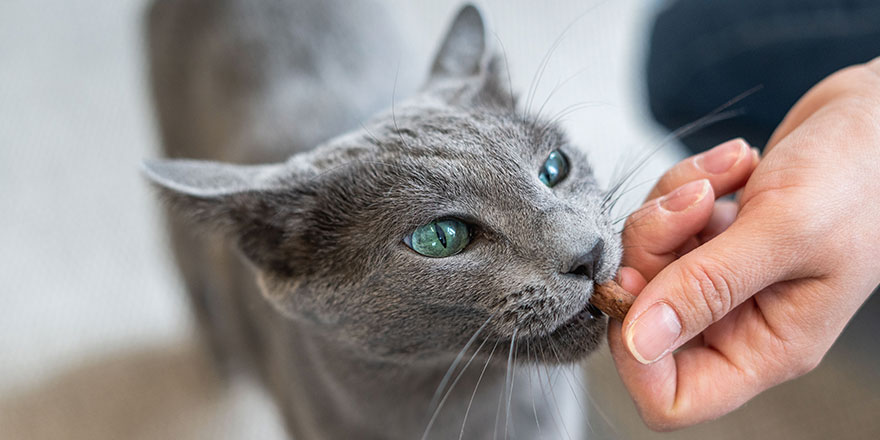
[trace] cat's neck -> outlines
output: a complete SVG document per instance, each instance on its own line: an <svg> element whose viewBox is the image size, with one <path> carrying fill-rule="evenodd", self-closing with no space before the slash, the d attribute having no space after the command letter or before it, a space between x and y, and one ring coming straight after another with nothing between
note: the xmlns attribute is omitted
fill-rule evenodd
<svg viewBox="0 0 880 440"><path fill-rule="evenodd" d="M579 431L582 417L572 413L573 393L579 390L574 378L561 376L553 369L518 366L508 377L506 363L496 361L486 364L485 359L473 361L458 378L458 368L447 383L455 385L445 398L435 420L430 422L434 412L431 402L452 360L446 360L415 366L369 360L350 350L335 345L316 333L289 322L284 343L294 344L294 350L280 351L276 355L288 357L287 362L274 362L270 365L285 366L269 373L270 388L281 399L290 400L284 405L290 430L295 438L383 438L420 439L429 423L431 427L427 439L458 439L464 422L464 438L491 438L497 429L499 437L506 431L511 438L564 438L566 429L572 435ZM467 364L469 357L465 357L459 366ZM536 416L542 421L539 428L535 421ZM506 394L512 385L513 395ZM493 348L482 347L487 353Z"/></svg>

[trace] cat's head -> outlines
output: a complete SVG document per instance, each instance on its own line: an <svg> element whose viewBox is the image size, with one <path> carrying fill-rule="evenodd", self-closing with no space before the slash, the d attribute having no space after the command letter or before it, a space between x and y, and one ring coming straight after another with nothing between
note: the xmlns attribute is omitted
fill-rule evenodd
<svg viewBox="0 0 880 440"><path fill-rule="evenodd" d="M460 11L439 50L423 91L366 123L363 129L337 138L281 164L249 166L182 160L148 162L147 173L161 187L174 208L204 228L215 227L234 241L255 269L263 294L281 313L367 355L405 362L455 355L477 333L475 347L484 341L505 353L515 334L517 358L557 362L575 361L598 346L606 320L587 304L594 285L614 277L621 257L621 245L601 202L604 195L596 183L585 153L570 143L557 126L522 115L515 107L502 60L493 52L479 12L469 5Z"/></svg>

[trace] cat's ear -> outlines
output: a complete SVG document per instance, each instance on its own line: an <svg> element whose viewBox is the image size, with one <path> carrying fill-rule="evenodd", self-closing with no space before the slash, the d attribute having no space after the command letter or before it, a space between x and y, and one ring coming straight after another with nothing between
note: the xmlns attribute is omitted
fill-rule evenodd
<svg viewBox="0 0 880 440"><path fill-rule="evenodd" d="M446 34L433 62L427 88L446 89L459 87L465 84L478 86L476 93L481 99L495 101L506 105L512 102L505 63L496 50L481 11L472 5L465 5L459 11Z"/></svg>
<svg viewBox="0 0 880 440"><path fill-rule="evenodd" d="M431 79L454 78L470 77L480 75L485 68L487 47L486 30L485 23L479 10L474 5L466 5L459 11L447 33L434 60L431 71Z"/></svg>
<svg viewBox="0 0 880 440"><path fill-rule="evenodd" d="M221 202L225 197L240 193L272 188L274 182L280 175L283 165L279 164L263 165L239 165L198 160L180 159L171 160L148 160L143 162L143 169L148 178L158 185L175 194L207 200Z"/></svg>
<svg viewBox="0 0 880 440"><path fill-rule="evenodd" d="M273 260L271 249L280 243L289 225L284 222L291 219L282 212L296 202L290 201L288 196L279 201L279 194L289 194L282 187L283 177L290 173L283 164L263 165L240 165L194 160L154 160L144 162L143 169L147 177L161 189L163 198L175 213L204 229L218 230L237 243L246 256L258 265L272 267L286 262Z"/></svg>

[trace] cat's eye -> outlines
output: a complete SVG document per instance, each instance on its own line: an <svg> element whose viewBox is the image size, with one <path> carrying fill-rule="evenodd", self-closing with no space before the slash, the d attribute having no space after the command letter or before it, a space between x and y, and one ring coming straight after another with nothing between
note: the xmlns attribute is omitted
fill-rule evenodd
<svg viewBox="0 0 880 440"><path fill-rule="evenodd" d="M470 240L470 231L468 225L462 221L454 218L444 218L435 220L418 228L403 239L405 243L416 252L425 256L437 258L447 257L457 254L467 246Z"/></svg>
<svg viewBox="0 0 880 440"><path fill-rule="evenodd" d="M567 158L558 150L553 150L549 155L543 164L539 172L539 178L547 187L553 187L565 178L569 171L569 166Z"/></svg>

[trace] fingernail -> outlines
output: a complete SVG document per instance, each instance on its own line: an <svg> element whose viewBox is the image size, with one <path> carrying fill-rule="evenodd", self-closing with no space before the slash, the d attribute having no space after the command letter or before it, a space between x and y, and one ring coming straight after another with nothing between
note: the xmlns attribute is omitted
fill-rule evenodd
<svg viewBox="0 0 880 440"><path fill-rule="evenodd" d="M706 152L699 155L695 158L697 166L703 170L711 174L721 174L729 170L744 157L749 148L748 144L742 138L737 138L723 143Z"/></svg>
<svg viewBox="0 0 880 440"><path fill-rule="evenodd" d="M707 194L711 186L707 179L701 179L684 185L678 188L671 193L664 196L660 199L660 206L667 211L677 212L684 211L700 202Z"/></svg>
<svg viewBox="0 0 880 440"><path fill-rule="evenodd" d="M681 324L675 311L667 303L659 302L653 305L633 322L626 331L625 340L628 348L634 357L642 364L647 364L655 362L667 353L681 334Z"/></svg>

